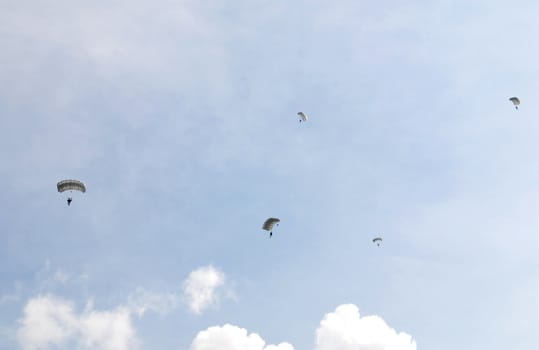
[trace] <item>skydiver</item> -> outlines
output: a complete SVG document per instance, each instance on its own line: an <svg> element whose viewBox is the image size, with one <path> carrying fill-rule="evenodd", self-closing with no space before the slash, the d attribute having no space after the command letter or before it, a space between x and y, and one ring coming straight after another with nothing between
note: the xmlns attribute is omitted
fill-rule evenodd
<svg viewBox="0 0 539 350"><path fill-rule="evenodd" d="M72 198L70 197L68 197L67 202L67 203L69 207L72 201Z"/></svg>
<svg viewBox="0 0 539 350"><path fill-rule="evenodd" d="M272 236L272 231L270 231L270 239Z"/></svg>

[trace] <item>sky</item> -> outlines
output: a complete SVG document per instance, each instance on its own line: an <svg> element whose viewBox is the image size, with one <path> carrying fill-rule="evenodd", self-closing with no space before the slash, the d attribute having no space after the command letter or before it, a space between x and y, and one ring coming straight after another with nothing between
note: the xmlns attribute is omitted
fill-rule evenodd
<svg viewBox="0 0 539 350"><path fill-rule="evenodd" d="M537 1L459 0L405 1L162 0L72 1L0 0L0 257L0 349L195 350L305 350L530 349L536 347L539 318L539 258L537 254L539 218L538 103L539 83ZM73 193L73 203L67 207L65 194L56 192L57 181L76 178L86 183L87 193ZM268 216L282 219L272 238L260 227ZM514 95L522 101L517 111L508 99ZM298 121L299 110L310 116L305 124ZM380 248L371 240L383 236Z"/></svg>

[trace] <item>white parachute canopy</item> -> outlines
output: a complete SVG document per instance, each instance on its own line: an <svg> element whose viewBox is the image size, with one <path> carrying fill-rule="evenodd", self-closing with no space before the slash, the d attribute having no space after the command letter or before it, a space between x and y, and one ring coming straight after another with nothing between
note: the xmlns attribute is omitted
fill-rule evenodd
<svg viewBox="0 0 539 350"><path fill-rule="evenodd" d="M519 104L520 106L520 101L518 97L512 97L508 99L512 102L516 109L518 109Z"/></svg>
<svg viewBox="0 0 539 350"><path fill-rule="evenodd" d="M84 183L78 180L63 180L57 183L57 191L61 193L65 191L71 191L76 190L84 193L86 190Z"/></svg>
<svg viewBox="0 0 539 350"><path fill-rule="evenodd" d="M297 114L300 116L300 120L298 121L302 122L306 122L308 120L308 116L303 112L299 112Z"/></svg>

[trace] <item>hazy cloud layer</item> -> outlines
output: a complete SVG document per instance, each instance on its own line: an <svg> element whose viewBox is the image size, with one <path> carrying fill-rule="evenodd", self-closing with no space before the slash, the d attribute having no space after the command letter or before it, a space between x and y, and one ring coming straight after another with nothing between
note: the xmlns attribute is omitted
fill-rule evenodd
<svg viewBox="0 0 539 350"><path fill-rule="evenodd" d="M528 0L513 3L498 0L454 1L280 1L118 0L91 2L17 0L0 10L0 177L3 209L0 215L0 350L17 348L16 325L26 301L39 295L61 295L80 307L88 297L128 308L135 323L142 317L156 320L139 331L149 349L188 349L195 334L210 325L238 324L276 344L275 333L302 349L313 349L314 330L329 306L345 301L376 311L394 327L410 331L425 349L452 350L460 347L523 350L534 348L533 325L539 324L536 281L539 216L538 107L536 96L539 84L538 45L530 44L531 33L539 32L539 2ZM210 261L227 268L225 285L184 294L181 282L193 268ZM60 312L44 337L67 348L77 338L61 326L70 315L80 320L82 309ZM87 182L88 190L68 208L54 184L66 176ZM182 308L201 313L215 307L226 295L230 276L235 276L242 303L191 319ZM271 214L284 219L276 240L261 239L260 221ZM341 339L347 332L332 332L323 324L320 341ZM48 256L56 263L36 279L33 273ZM372 234L384 236L382 249L372 249ZM309 122L300 124L295 113L302 110L310 114ZM517 112L507 99L517 95L523 103ZM343 264L357 267L352 277ZM297 310L292 319L286 310Z"/></svg>

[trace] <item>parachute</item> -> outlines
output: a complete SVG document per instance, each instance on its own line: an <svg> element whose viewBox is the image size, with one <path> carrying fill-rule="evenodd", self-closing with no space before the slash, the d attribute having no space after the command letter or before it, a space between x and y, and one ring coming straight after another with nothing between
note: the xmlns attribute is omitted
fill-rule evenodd
<svg viewBox="0 0 539 350"><path fill-rule="evenodd" d="M81 181L75 180L63 180L59 182L58 181L57 186L58 192L63 192L68 190L73 191L71 190L76 190L84 193L86 190L85 185Z"/></svg>
<svg viewBox="0 0 539 350"><path fill-rule="evenodd" d="M301 112L296 113L300 116L300 120L298 121L302 122L306 122L308 120L308 116L305 113Z"/></svg>
<svg viewBox="0 0 539 350"><path fill-rule="evenodd" d="M520 105L520 101L518 97L512 97L508 99L513 103L513 104L518 111L518 106Z"/></svg>
<svg viewBox="0 0 539 350"><path fill-rule="evenodd" d="M377 244L377 246L381 246L380 245L382 241L382 238L381 237L377 237L373 239L372 242Z"/></svg>
<svg viewBox="0 0 539 350"><path fill-rule="evenodd" d="M82 182L78 180L63 180L57 183L57 190L61 193L65 191L69 191L72 192L73 190L78 191L84 193L86 192L86 188L83 182ZM67 198L67 202L68 206L70 205L72 201L72 197L71 196Z"/></svg>
<svg viewBox="0 0 539 350"><path fill-rule="evenodd" d="M271 239L273 227L279 223L280 221L280 219L276 218L268 218L264 223L262 227L262 229L270 232L270 237Z"/></svg>

